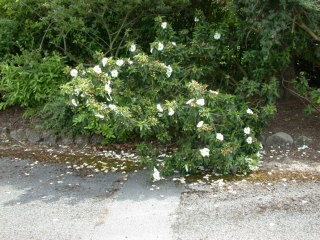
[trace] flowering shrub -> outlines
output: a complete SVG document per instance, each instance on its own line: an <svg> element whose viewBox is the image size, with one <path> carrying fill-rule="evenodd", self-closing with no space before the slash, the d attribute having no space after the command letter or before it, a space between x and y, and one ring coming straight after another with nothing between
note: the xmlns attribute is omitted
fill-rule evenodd
<svg viewBox="0 0 320 240"><path fill-rule="evenodd" d="M227 88L218 90L209 88L218 86L220 82L209 81L210 77L220 67L218 61L227 55L223 48L223 32L209 27L197 26L194 32L194 38L186 43L177 43L177 36L169 24L158 17L159 28L156 40L150 44L150 56L143 52L136 43L128 42L129 57L116 59L111 57L107 58L102 54L97 55L98 62L93 68L86 68L81 65L74 69L69 69L72 80L62 87L64 91L70 98L70 102L77 114L75 123L88 122L87 128L101 133L105 136L107 141L118 140L124 140L134 136L139 136L145 139L157 139L163 143L176 142L177 151L166 158L161 167L162 172L169 173L176 169L185 172L195 172L201 169L211 170L222 173L244 173L254 169L259 159L260 144L255 137L260 131L259 111L251 107L245 98L228 93ZM146 158L155 169L156 158ZM210 57L216 61L208 61ZM196 22L201 22L197 17ZM269 113L264 111L265 116ZM206 44L202 43L207 40Z"/></svg>

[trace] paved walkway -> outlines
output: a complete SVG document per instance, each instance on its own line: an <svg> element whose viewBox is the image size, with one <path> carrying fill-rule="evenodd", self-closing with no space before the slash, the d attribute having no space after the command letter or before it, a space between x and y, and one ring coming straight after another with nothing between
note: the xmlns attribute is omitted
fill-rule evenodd
<svg viewBox="0 0 320 240"><path fill-rule="evenodd" d="M0 239L11 240L109 240L128 239L151 240L155 239L172 240L198 240L261 239L282 240L291 239L320 240L320 185L318 180L299 181L284 179L262 183L244 181L224 183L220 182L210 188L206 185L183 185L168 181L162 181L154 183L149 180L148 172L141 171L128 174L116 173L96 173L92 175L82 175L71 171L66 164L53 164L6 158L0 158Z"/></svg>
<svg viewBox="0 0 320 240"><path fill-rule="evenodd" d="M165 182L155 185L149 179L148 172L144 171L127 175L119 173L95 174L91 177L83 177L70 174L70 170L63 164L47 164L39 163L35 164L31 161L23 160L6 159L0 159L0 233L1 239L12 240L26 240L30 239L53 240L64 240L82 239L86 240L133 239L169 239L174 239L171 226L174 222L174 213L178 206L180 194L183 189L183 185L177 185L172 182Z"/></svg>

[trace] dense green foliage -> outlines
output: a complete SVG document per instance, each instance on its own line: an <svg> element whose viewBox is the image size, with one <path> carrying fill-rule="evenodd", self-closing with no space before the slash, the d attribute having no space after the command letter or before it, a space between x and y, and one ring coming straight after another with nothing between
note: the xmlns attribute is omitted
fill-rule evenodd
<svg viewBox="0 0 320 240"><path fill-rule="evenodd" d="M320 58L320 1L316 0L289 0L263 1L249 0L247 1L235 1L233 6L238 13L238 21L241 26L240 37L238 39L242 41L242 45L246 51L244 60L246 63L246 67L248 76L255 81L259 82L267 77L272 76L276 77L277 81L287 94L296 96L300 96L295 87L301 84L305 86L305 82L300 82L299 77L295 80L295 85L292 81L301 70L310 72L303 77L310 76L313 80L313 85L318 87L320 83L319 78L319 69L315 70ZM306 96L302 100L315 106L314 98L310 94L313 90L305 88L303 95ZM300 65L304 62L304 66ZM300 91L303 88L299 87Z"/></svg>
<svg viewBox="0 0 320 240"><path fill-rule="evenodd" d="M0 53L3 57L0 66L0 93L2 97L1 108L16 104L23 106L38 106L43 126L61 133L66 131L103 134L108 142L128 141L134 139L149 141L154 140L166 144L175 143L177 151L165 160L162 170L169 173L176 169L187 172L196 172L200 167L223 173L246 172L254 167L259 158L259 144L256 138L275 111L275 102L280 97L298 96L309 105L307 112L320 111L319 71L320 55L320 5L319 0L275 0L271 1L243 0L226 1L222 0L132 0L128 1L84 0L75 1L67 0L0 0ZM147 143L140 146L141 153L152 152ZM145 160L153 166L157 160L146 156Z"/></svg>
<svg viewBox="0 0 320 240"><path fill-rule="evenodd" d="M153 19L157 14L173 15L173 13L177 13L187 5L187 0L121 0L117 1L107 0L54 0L50 1L46 0L19 0L15 1L7 0L0 0L0 14L14 23L18 23L19 35L17 36L16 43L20 48L30 48L48 51L58 51L65 56L72 62L85 62L90 63L95 51L102 51L109 55L116 56L123 52L125 42L129 39L149 38L154 35L153 27L154 23ZM149 42L144 39L145 43Z"/></svg>
<svg viewBox="0 0 320 240"><path fill-rule="evenodd" d="M16 104L22 106L36 106L45 103L49 98L58 94L59 87L62 83L66 82L67 78L64 73L64 59L57 55L42 57L38 51L25 51L20 55L14 56L9 60L0 65L2 77L0 79L0 91L4 92L3 98L5 102L0 103L0 109L4 109L8 106Z"/></svg>

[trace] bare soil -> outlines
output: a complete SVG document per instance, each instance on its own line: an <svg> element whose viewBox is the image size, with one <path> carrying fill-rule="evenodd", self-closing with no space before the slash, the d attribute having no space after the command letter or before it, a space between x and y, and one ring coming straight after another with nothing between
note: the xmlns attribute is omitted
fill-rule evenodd
<svg viewBox="0 0 320 240"><path fill-rule="evenodd" d="M24 108L18 107L12 107L5 110L0 111L0 127L5 128L5 127L10 128L25 128L28 126L29 122L28 120L22 117L25 110Z"/></svg>
<svg viewBox="0 0 320 240"><path fill-rule="evenodd" d="M312 147L320 150L320 114L310 115L306 115L304 112L305 105L301 101L297 100L290 100L286 101L282 101L277 104L277 113L274 118L270 121L268 125L265 129L264 132L265 137L278 132L284 132L290 135L295 139L302 135L307 137L313 140Z"/></svg>

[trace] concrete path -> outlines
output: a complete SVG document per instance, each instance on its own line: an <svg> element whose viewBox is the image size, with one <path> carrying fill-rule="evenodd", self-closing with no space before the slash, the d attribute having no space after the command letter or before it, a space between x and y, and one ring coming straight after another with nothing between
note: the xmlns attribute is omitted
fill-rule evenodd
<svg viewBox="0 0 320 240"><path fill-rule="evenodd" d="M171 227L174 218L173 214L178 206L180 194L183 189L182 185L176 185L171 182L165 182L155 185L150 181L148 173L144 171L127 175L119 173L100 173L90 177L84 177L71 174L65 164L49 164L39 163L28 160L19 160L4 158L0 161L0 239L13 240L26 240L30 239L39 240L66 240L81 239L85 240L134 239L173 239Z"/></svg>
<svg viewBox="0 0 320 240"><path fill-rule="evenodd" d="M112 204L111 204L109 213L104 222L101 226L97 227L93 239L98 240L112 239L116 240L125 239L137 240L146 239L152 240L161 239L169 240L174 239L171 226L174 222L174 214L179 204L179 198L183 189L184 188L171 182L153 184L148 181L148 175L144 172L133 174L129 177L128 182L116 195Z"/></svg>

